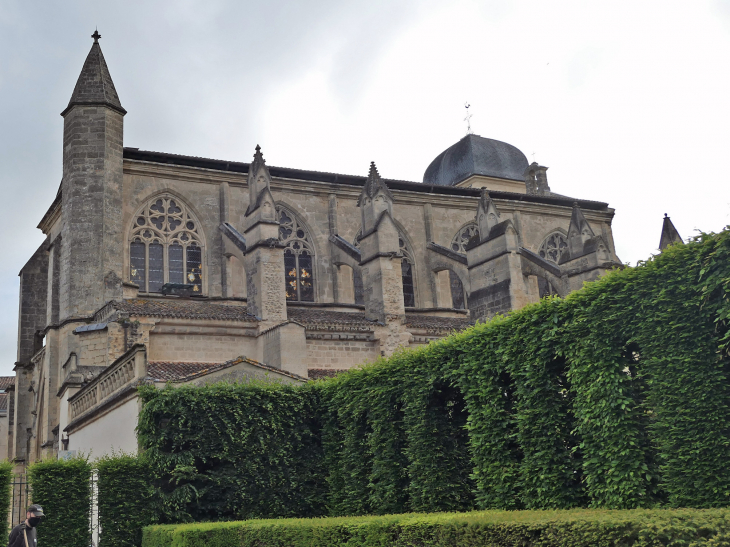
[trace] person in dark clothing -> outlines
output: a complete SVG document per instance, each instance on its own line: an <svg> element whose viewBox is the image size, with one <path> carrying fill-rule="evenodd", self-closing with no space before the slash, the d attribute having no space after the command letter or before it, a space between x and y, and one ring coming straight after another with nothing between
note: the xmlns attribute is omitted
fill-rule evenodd
<svg viewBox="0 0 730 547"><path fill-rule="evenodd" d="M37 542L36 527L44 517L43 509L40 505L34 504L29 507L27 511L26 520L12 529L10 534L8 547L37 547Z"/></svg>

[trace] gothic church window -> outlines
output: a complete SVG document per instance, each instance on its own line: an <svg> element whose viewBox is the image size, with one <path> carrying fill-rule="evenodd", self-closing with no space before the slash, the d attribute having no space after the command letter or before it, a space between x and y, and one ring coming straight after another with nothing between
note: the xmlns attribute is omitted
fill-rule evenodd
<svg viewBox="0 0 730 547"><path fill-rule="evenodd" d="M314 249L307 229L296 219L295 215L283 207L278 207L277 216L280 224L279 233L279 240L284 244L285 288L287 301L299 301L314 302L314 276L313 272L314 260Z"/></svg>
<svg viewBox="0 0 730 547"><path fill-rule="evenodd" d="M353 275L354 297L355 304L362 305L364 304L364 288L363 283L362 274L359 268L353 268Z"/></svg>
<svg viewBox="0 0 730 547"><path fill-rule="evenodd" d="M415 293L414 272L415 262L413 254L408 245L404 236L401 234L399 237L399 250L403 257L401 264L402 282L403 287L404 303L405 307L415 307ZM361 234L361 229L354 238L353 245L359 249ZM358 303L356 295L356 303Z"/></svg>
<svg viewBox="0 0 730 547"><path fill-rule="evenodd" d="M453 270L449 270L450 285L452 301L452 307L456 309L465 309L465 295L463 285L460 278Z"/></svg>
<svg viewBox="0 0 730 547"><path fill-rule="evenodd" d="M401 264L403 289L404 303L405 307L415 307L414 267L415 262L406 242L402 235L399 239L399 249L403 257Z"/></svg>
<svg viewBox="0 0 730 547"><path fill-rule="evenodd" d="M461 228L453 238L450 246L451 250L464 254L467 252L465 248L470 239L479 233L478 227L476 223L469 223Z"/></svg>
<svg viewBox="0 0 730 547"><path fill-rule="evenodd" d="M568 247L566 236L559 232L554 232L547 236L539 248L539 256L547 260L558 264L562 255Z"/></svg>
<svg viewBox="0 0 730 547"><path fill-rule="evenodd" d="M134 224L130 239L130 280L139 285L141 292L159 292L165 283L193 284L193 293L203 293L203 274L204 252L202 233L197 220L184 204L174 197L166 194L154 198L145 204L134 217Z"/></svg>

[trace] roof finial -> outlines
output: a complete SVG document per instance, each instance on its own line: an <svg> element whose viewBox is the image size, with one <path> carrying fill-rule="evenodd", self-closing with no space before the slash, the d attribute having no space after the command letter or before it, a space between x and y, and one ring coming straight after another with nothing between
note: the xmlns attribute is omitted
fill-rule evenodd
<svg viewBox="0 0 730 547"><path fill-rule="evenodd" d="M464 105L466 110L466 116L463 120L467 122L467 135L472 134L471 126L470 121L472 117L472 115L469 110L470 106L470 105L467 100Z"/></svg>
<svg viewBox="0 0 730 547"><path fill-rule="evenodd" d="M98 29L96 29L93 35L90 36L94 39L94 43L98 45L98 41L102 36L98 33Z"/></svg>

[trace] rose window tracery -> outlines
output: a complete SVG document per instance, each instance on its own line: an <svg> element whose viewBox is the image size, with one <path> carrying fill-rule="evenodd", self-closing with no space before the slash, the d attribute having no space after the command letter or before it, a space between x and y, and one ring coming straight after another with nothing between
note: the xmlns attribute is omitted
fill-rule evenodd
<svg viewBox="0 0 730 547"><path fill-rule="evenodd" d="M476 223L470 223L460 229L452 240L450 248L454 251L464 254L466 253L466 246L473 236L480 234Z"/></svg>
<svg viewBox="0 0 730 547"><path fill-rule="evenodd" d="M134 224L130 239L130 280L139 285L141 292L159 292L165 283L190 284L194 293L202 293L203 281L204 246L198 221L182 202L173 196L163 195L154 198L145 204L134 217Z"/></svg>
<svg viewBox="0 0 730 547"><path fill-rule="evenodd" d="M539 249L539 256L547 260L558 264L562 255L568 248L567 238L560 232L554 232L546 237Z"/></svg>
<svg viewBox="0 0 730 547"><path fill-rule="evenodd" d="M278 207L277 216L280 224L279 231L279 239L284 245L285 280L286 300L314 302L314 276L313 272L314 256L314 249L308 231L297 219L295 215L283 207Z"/></svg>

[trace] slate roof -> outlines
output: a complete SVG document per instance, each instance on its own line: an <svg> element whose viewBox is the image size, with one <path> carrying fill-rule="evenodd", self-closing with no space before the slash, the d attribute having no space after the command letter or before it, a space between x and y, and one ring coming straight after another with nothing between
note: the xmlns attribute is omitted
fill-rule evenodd
<svg viewBox="0 0 730 547"><path fill-rule="evenodd" d="M163 164L248 174L250 163L223 160L161 152L141 150L137 148L125 147L123 151L123 159ZM364 187L367 177L361 176L274 166L269 165L268 169L272 177L321 182L360 187ZM417 182L383 178L390 190L400 190L469 197L479 197L480 189L425 184ZM570 207L576 199L552 193L545 196L515 193L495 190L490 192L491 198L527 202L551 204ZM592 210L606 210L608 203L579 199L578 202L582 208ZM524 180L522 174L518 180ZM60 197L56 199L60 204Z"/></svg>
<svg viewBox="0 0 730 547"><path fill-rule="evenodd" d="M308 375L310 380L315 380L334 377L341 373L345 372L349 369L308 369Z"/></svg>
<svg viewBox="0 0 730 547"><path fill-rule="evenodd" d="M247 363L254 366L268 371L302 380L306 379L290 372L281 370L245 357L238 357L238 358L221 363L182 362L160 361L152 361L148 362L148 371L147 376L149 380L156 382L184 382L216 372L243 363Z"/></svg>
<svg viewBox="0 0 730 547"><path fill-rule="evenodd" d="M15 383L15 376L0 376L0 390L4 391L6 390Z"/></svg>
<svg viewBox="0 0 730 547"><path fill-rule="evenodd" d="M302 324L307 328L313 329L323 325L337 325L355 327L374 327L378 322L367 319L362 311L352 312L348 312L330 311L326 309L292 308L288 308L287 313L288 319Z"/></svg>
<svg viewBox="0 0 730 547"><path fill-rule="evenodd" d="M426 329L436 329L445 331L460 330L464 329L472 325L471 319L466 318L433 316L407 313L405 323L407 327Z"/></svg>
<svg viewBox="0 0 730 547"><path fill-rule="evenodd" d="M224 320L250 322L258 322L257 318L247 312L247 307L240 305L225 305L204 301L173 299L150 299L138 298L129 300L117 301L110 303L114 309L136 316L175 318Z"/></svg>
<svg viewBox="0 0 730 547"><path fill-rule="evenodd" d="M504 179L524 181L524 174L529 165L527 158L519 149L507 143L471 134L466 136L440 154L433 160L424 173L423 182L427 184L441 186L453 186L473 175L480 175Z"/></svg>
<svg viewBox="0 0 730 547"><path fill-rule="evenodd" d="M125 115L127 111L122 107L99 44L95 41L86 59L78 79L69 103L62 115L66 114L73 105L104 105L114 109Z"/></svg>

